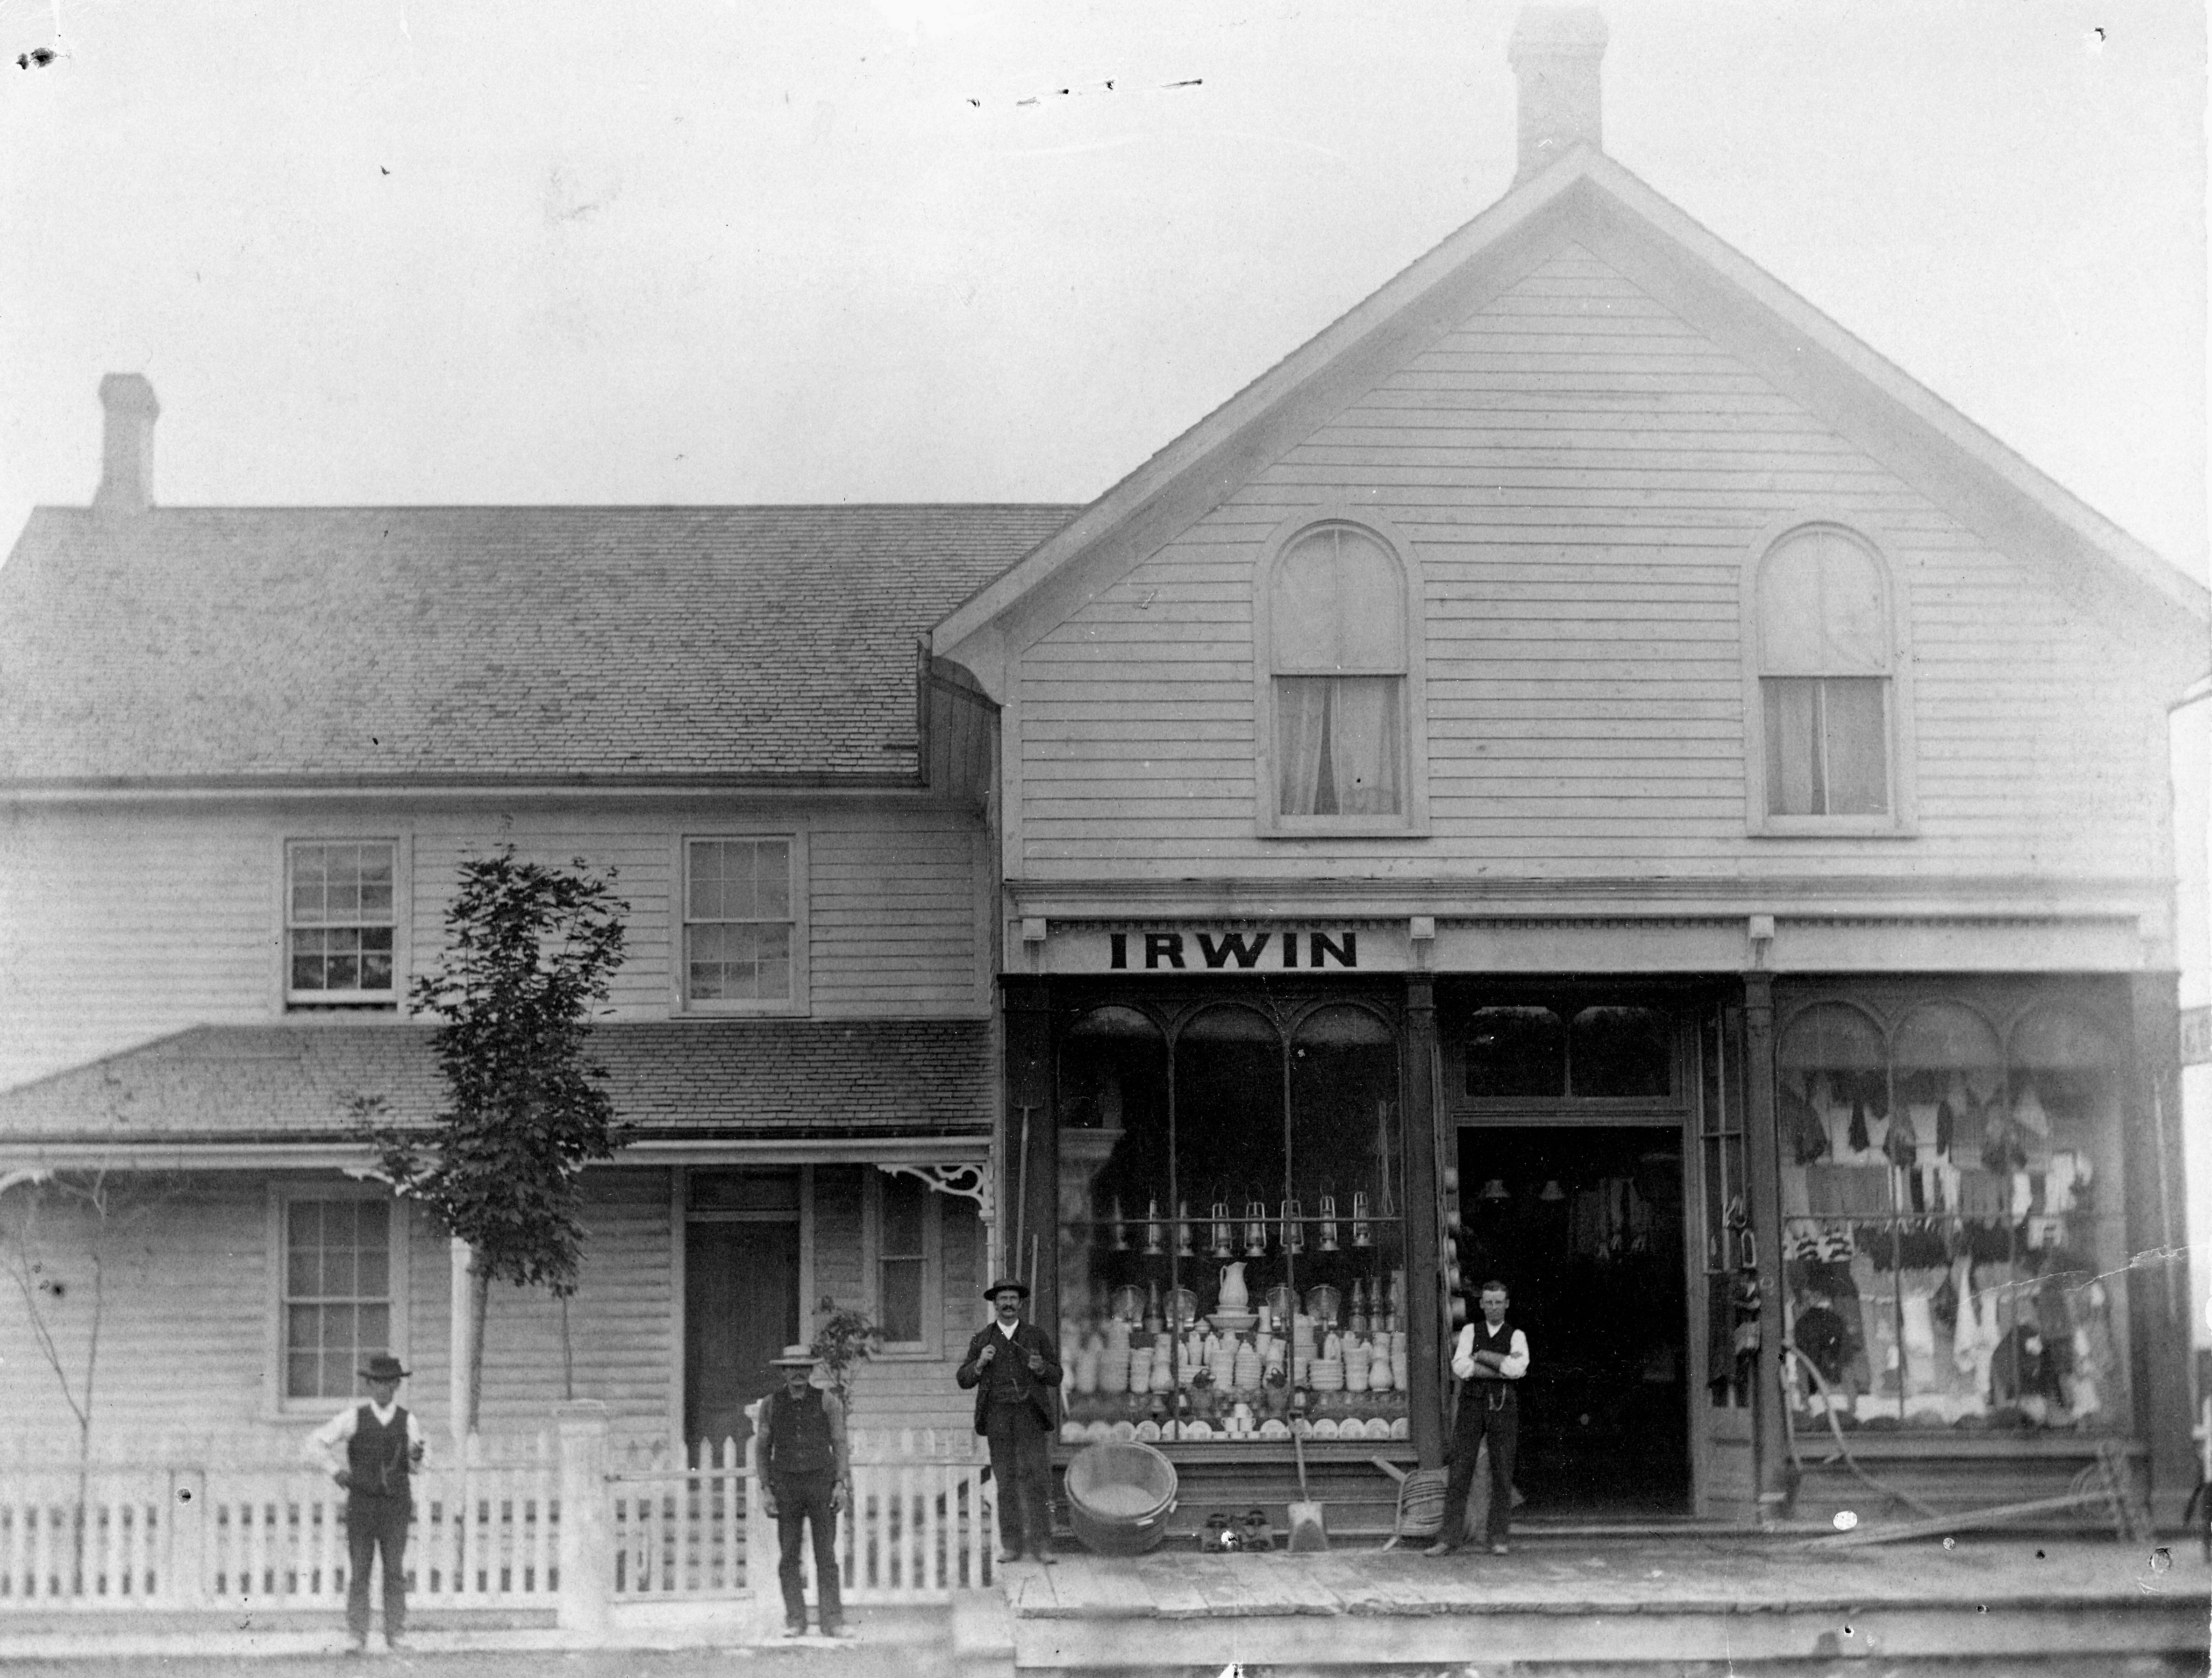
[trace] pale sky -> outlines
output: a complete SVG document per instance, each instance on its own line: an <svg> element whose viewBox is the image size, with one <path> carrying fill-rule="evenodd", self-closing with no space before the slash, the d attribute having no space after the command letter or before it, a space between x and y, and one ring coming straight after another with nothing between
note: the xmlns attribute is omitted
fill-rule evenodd
<svg viewBox="0 0 2212 1678"><path fill-rule="evenodd" d="M641 9L545 0L341 6L0 0L0 542L35 501L84 502L98 477L100 374L143 369L161 394L156 498L171 504L1090 499L1502 193L1511 172L1514 90L1504 47L1518 6L1497 0L1367 0L1358 4L946 0L679 0ZM1611 0L1606 148L1644 179L2115 520L2201 576L2204 561L2203 17L2192 0ZM54 63L18 70L17 54L58 45Z"/></svg>

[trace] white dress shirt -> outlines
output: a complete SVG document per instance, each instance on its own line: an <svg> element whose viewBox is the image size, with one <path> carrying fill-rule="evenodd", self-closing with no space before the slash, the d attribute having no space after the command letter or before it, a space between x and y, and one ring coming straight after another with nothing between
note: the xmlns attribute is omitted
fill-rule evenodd
<svg viewBox="0 0 2212 1678"><path fill-rule="evenodd" d="M318 1463L334 1475L348 1468L346 1446L356 1432L359 1411L365 1407L372 1412L380 1426L389 1426L394 1412L400 1408L396 1400L390 1405L380 1405L367 1400L349 1406L313 1433L302 1445L302 1459ZM410 1409L407 1414L408 1436L413 1468L419 1469L423 1464L426 1445L416 1414Z"/></svg>
<svg viewBox="0 0 2212 1678"><path fill-rule="evenodd" d="M1529 1366L1529 1352L1525 1336L1517 1328L1511 1330L1509 1351L1503 1358L1499 1368L1494 1372L1484 1371L1485 1379L1493 1377L1511 1380L1522 1379ZM1470 1323L1461 1329L1451 1363L1452 1372L1461 1379L1473 1378L1478 1372L1474 1360L1477 1325Z"/></svg>

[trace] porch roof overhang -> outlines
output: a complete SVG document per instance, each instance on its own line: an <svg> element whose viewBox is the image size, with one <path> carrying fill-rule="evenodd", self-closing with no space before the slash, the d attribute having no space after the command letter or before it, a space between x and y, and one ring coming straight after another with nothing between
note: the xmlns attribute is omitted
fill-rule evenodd
<svg viewBox="0 0 2212 1678"><path fill-rule="evenodd" d="M604 1067L617 1121L632 1128L621 1162L980 1160L988 1154L995 1106L988 1021L956 1020L722 1020L602 1024L592 1033L586 1052ZM374 1101L374 1122L401 1129L428 1129L446 1101L428 1026L391 1021L198 1027L0 1093L0 1168L75 1168L101 1162L143 1169L369 1168L374 1157L362 1128L362 1102Z"/></svg>

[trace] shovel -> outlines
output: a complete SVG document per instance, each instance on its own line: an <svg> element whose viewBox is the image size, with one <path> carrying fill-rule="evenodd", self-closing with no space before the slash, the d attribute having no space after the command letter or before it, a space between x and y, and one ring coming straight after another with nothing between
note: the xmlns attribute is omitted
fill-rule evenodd
<svg viewBox="0 0 2212 1678"><path fill-rule="evenodd" d="M1329 1546L1322 1503L1310 1499L1301 1435L1292 1433L1300 1483L1301 1499L1287 1505L1288 1535L1285 1550L1291 1555L1326 1552Z"/></svg>

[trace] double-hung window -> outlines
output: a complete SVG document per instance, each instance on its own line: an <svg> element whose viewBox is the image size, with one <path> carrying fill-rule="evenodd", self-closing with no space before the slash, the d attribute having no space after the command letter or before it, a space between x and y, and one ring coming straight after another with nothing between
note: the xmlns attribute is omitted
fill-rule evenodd
<svg viewBox="0 0 2212 1678"><path fill-rule="evenodd" d="M872 1209L867 1227L877 1324L887 1349L939 1355L940 1285L933 1257L939 1246L939 1197L927 1184L909 1175L871 1172Z"/></svg>
<svg viewBox="0 0 2212 1678"><path fill-rule="evenodd" d="M390 839L295 840L287 845L287 1003L290 1008L392 1006L396 1002L394 886L397 845Z"/></svg>
<svg viewBox="0 0 2212 1678"><path fill-rule="evenodd" d="M1264 597L1266 707L1271 712L1272 785L1262 788L1263 828L1279 833L1387 830L1408 827L1413 809L1408 721L1411 663L1405 567L1377 534L1350 522L1329 519L1297 534L1278 555L1267 575Z"/></svg>
<svg viewBox="0 0 2212 1678"><path fill-rule="evenodd" d="M684 843L684 993L687 1006L707 1010L788 1005L794 1000L797 931L796 845L792 836L689 838Z"/></svg>
<svg viewBox="0 0 2212 1678"><path fill-rule="evenodd" d="M389 1201L356 1196L324 1199L291 1198L282 1204L283 1245L281 1299L283 1395L288 1400L341 1400L356 1394L358 1369L374 1354L392 1350L392 1217Z"/></svg>
<svg viewBox="0 0 2212 1678"><path fill-rule="evenodd" d="M1853 536L1832 525L1810 525L1791 532L1769 550L1758 569L1755 588L1756 662L1764 815L1774 829L1889 827L1898 812L1896 651L1887 577L1878 556Z"/></svg>

